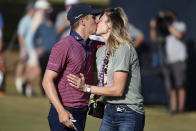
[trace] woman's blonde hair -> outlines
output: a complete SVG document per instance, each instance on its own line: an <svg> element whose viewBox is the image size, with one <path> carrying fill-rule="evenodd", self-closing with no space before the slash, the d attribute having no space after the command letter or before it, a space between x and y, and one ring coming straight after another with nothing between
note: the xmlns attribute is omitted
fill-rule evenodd
<svg viewBox="0 0 196 131"><path fill-rule="evenodd" d="M117 49L120 45L128 45L129 48L130 46L131 38L129 33L128 30L128 19L123 9L118 7L119 8L110 8L105 10L104 13L107 16L108 20L112 25L111 29L111 33L108 39L107 43L107 47L110 52L112 52Z"/></svg>

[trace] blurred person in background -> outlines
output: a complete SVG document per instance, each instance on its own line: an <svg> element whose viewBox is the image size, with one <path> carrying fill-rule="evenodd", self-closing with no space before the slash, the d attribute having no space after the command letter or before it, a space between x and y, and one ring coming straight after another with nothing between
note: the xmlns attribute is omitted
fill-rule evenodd
<svg viewBox="0 0 196 131"><path fill-rule="evenodd" d="M3 17L1 11L0 14L0 53L2 51L3 41L3 25L4 25L3 21Z"/></svg>
<svg viewBox="0 0 196 131"><path fill-rule="evenodd" d="M50 8L50 3L46 0L37 0L35 3L35 13L33 17L32 24L32 28L33 34L35 32L38 27L43 21L45 17L44 16L46 10Z"/></svg>
<svg viewBox="0 0 196 131"><path fill-rule="evenodd" d="M3 21L3 17L1 11L0 14L0 98L4 96L5 94L5 84L4 86L5 78L5 72L6 74L5 65L5 58L4 54L2 50L3 46L3 25L4 25Z"/></svg>
<svg viewBox="0 0 196 131"><path fill-rule="evenodd" d="M103 99L106 105L102 122L99 131L143 131L144 127L145 119L145 114L143 101L143 97L141 94L141 76L140 71L139 60L135 49L130 37L128 30L128 20L126 15L122 8L110 8L105 10L98 23L97 28L96 35L100 35L104 38L105 44L104 46L99 48L96 54L96 61L98 73L99 81L98 86L88 85L90 84L85 84L85 79L83 75L81 75L81 78L75 75L71 74L67 76L71 86L80 90L86 93L90 93L102 96Z"/></svg>
<svg viewBox="0 0 196 131"><path fill-rule="evenodd" d="M18 28L17 32L19 45L20 51L20 58L18 64L17 62L16 71L16 76L15 85L18 92L21 93L23 92L23 80L21 80L25 77L24 72L25 68L26 70L26 63L28 58L27 43L27 39L29 39L28 35L29 35L31 28L31 24L32 18L34 14L34 3L30 3L26 6L25 11L26 14L21 18L21 20L19 21Z"/></svg>
<svg viewBox="0 0 196 131"><path fill-rule="evenodd" d="M97 23L95 14L101 13L102 10L96 10L86 4L77 4L72 6L68 13L68 20L70 21L71 31L69 36L65 37L56 43L51 52L45 74L43 80L43 86L46 93L51 103L51 107L49 112L48 119L51 131L74 131L74 124L78 131L83 131L85 127L86 117L88 109L89 95L88 93L84 93L73 88L69 84L66 77L68 74L72 73L79 76L79 73L84 73L86 77L86 82L93 85L94 80L93 80L95 53L100 43L96 41L92 41L88 39L90 35L96 32ZM72 123L69 119L75 119L76 121Z"/></svg>
<svg viewBox="0 0 196 131"><path fill-rule="evenodd" d="M16 78L15 82L16 88L19 93L22 93L27 96L32 96L33 92L32 87L33 82L37 77L39 74L39 67L37 57L37 55L34 49L32 37L33 37L32 28L32 21L34 14L35 10L34 7L34 3L31 3L26 6L26 13L21 19L18 25L18 32L17 30L18 39L20 47L20 59L18 65L17 63L16 72Z"/></svg>
<svg viewBox="0 0 196 131"><path fill-rule="evenodd" d="M142 31L137 28L132 24L129 22L128 27L128 31L131 35L132 40L134 44L134 47L137 48L143 43L145 38L144 37L144 33L143 35Z"/></svg>
<svg viewBox="0 0 196 131"><path fill-rule="evenodd" d="M185 32L186 32L186 25L183 21L178 21L177 16L175 12L171 10L167 10L166 12L160 12L160 17L162 17L157 19L157 20L153 19L151 20L150 25L150 32L151 40L154 42L161 41L159 40L163 41L164 46L166 69L168 75L164 77L168 77L169 81L169 93L170 97L169 106L169 110L171 113L182 112L183 112L185 107L186 93L185 87L186 75L186 61L187 57L186 46L183 40ZM161 32L164 37L160 38L160 37Z"/></svg>
<svg viewBox="0 0 196 131"><path fill-rule="evenodd" d="M48 61L50 52L54 44L58 41L60 37L59 36L56 32L55 23L56 14L53 10L52 8L47 10L46 9L45 16L44 14L45 18L44 21L40 24L36 31L34 35L34 45L39 58L39 62L41 69L41 77L40 86L42 93L43 96L45 96L45 93L41 83L42 83L42 81L45 71Z"/></svg>
<svg viewBox="0 0 196 131"><path fill-rule="evenodd" d="M79 0L67 0L63 1L65 2L65 10L61 12L57 15L56 24L55 22L56 29L58 34L61 35L61 39L62 38L69 35L70 31L70 24L67 18L67 14L70 8L74 5L80 2L77 1Z"/></svg>

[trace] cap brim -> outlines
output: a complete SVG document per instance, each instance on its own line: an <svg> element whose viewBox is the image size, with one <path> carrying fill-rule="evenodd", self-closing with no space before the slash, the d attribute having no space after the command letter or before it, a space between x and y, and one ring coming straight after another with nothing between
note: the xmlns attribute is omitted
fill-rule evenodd
<svg viewBox="0 0 196 131"><path fill-rule="evenodd" d="M95 15L97 15L103 12L103 10L101 9L93 9L90 14Z"/></svg>

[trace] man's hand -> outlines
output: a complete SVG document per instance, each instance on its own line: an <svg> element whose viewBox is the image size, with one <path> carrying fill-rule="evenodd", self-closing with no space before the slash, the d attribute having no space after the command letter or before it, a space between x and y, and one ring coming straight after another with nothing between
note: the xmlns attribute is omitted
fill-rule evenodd
<svg viewBox="0 0 196 131"><path fill-rule="evenodd" d="M43 56L44 52L45 51L41 48L38 48L37 51L38 56L41 56L39 57Z"/></svg>
<svg viewBox="0 0 196 131"><path fill-rule="evenodd" d="M70 119L74 119L71 113L66 110L63 110L58 113L59 117L59 121L66 126L70 128L74 128L74 126L70 121Z"/></svg>

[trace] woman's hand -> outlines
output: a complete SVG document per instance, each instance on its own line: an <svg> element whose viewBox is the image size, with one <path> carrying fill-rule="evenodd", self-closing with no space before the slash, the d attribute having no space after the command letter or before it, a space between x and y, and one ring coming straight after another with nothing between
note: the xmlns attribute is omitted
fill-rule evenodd
<svg viewBox="0 0 196 131"><path fill-rule="evenodd" d="M81 78L78 77L72 74L70 74L67 76L67 80L68 80L70 85L75 88L81 91L84 91L84 93L86 89L85 86L85 79L83 74L81 72L80 74Z"/></svg>

